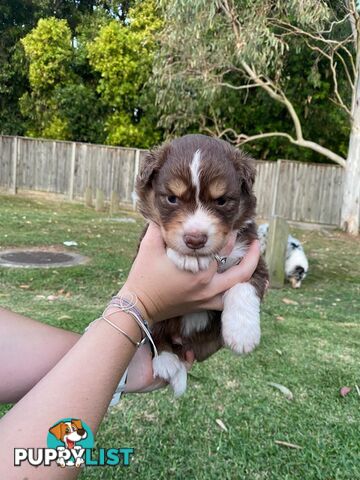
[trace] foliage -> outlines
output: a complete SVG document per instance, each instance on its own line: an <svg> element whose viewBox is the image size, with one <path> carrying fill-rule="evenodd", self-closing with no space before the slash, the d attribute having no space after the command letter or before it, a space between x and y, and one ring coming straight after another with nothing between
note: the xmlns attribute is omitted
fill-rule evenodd
<svg viewBox="0 0 360 480"><path fill-rule="evenodd" d="M115 0L87 0L59 2L55 4L50 0L35 0L27 10L28 18L13 11L11 6L4 10L4 19L8 21L7 27L0 39L8 42L6 59L0 72L0 104L2 108L0 114L1 132L100 143L106 143L148 147L159 140L162 133L154 128L156 124L153 95L143 89L151 70L153 52L156 47L155 32L162 26L153 0L130 0L123 2ZM10 27L14 23L19 24L13 35Z"/></svg>
<svg viewBox="0 0 360 480"><path fill-rule="evenodd" d="M328 100L332 95L333 83L328 63L313 51L309 51L306 41L283 31L280 27L284 22L311 32L326 28L334 17L333 7L324 2L300 1L279 2L254 0L203 1L185 2L181 0L162 1L165 27L161 35L161 49L156 61L153 80L157 88L157 104L161 113L160 124L172 135L177 135L189 129L202 131L238 142L238 135L243 134L250 136L273 131L281 131L291 135L294 129L285 103L275 103L250 77L246 69L248 65L258 78L274 86L273 90L280 96L284 93L293 105L302 122L304 136L342 154L346 154L350 125L346 115ZM287 141L274 137L251 144L255 154L263 158L296 158L317 161L325 161L316 153L291 146ZM339 82L341 90L349 97L349 90L343 78L345 73L341 70ZM324 129L324 121L329 128Z"/></svg>
<svg viewBox="0 0 360 480"><path fill-rule="evenodd" d="M127 26L114 20L100 30L99 35L88 46L90 64L94 70L100 74L100 78L97 89L104 103L108 108L109 114L106 120L107 140L110 144L132 145L147 147L159 140L159 133L154 130L154 118L146 116L147 106L151 103L151 98L145 98L142 91L151 71L153 57L156 46L154 34L161 28L162 23L156 12L154 0L138 2L135 7L129 10L129 16Z"/></svg>

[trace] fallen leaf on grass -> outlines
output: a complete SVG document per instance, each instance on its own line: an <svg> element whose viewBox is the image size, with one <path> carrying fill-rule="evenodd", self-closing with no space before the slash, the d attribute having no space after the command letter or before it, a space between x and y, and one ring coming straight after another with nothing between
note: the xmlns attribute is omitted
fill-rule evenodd
<svg viewBox="0 0 360 480"><path fill-rule="evenodd" d="M298 446L300 445L290 443L285 441L277 440L275 440L275 443L278 445L290 448L297 449L301 449L304 447Z"/></svg>
<svg viewBox="0 0 360 480"><path fill-rule="evenodd" d="M278 355L282 356L282 351L278 349L275 350Z"/></svg>
<svg viewBox="0 0 360 480"><path fill-rule="evenodd" d="M285 319L285 318L279 315L277 317L276 315L276 320L279 321L284 321Z"/></svg>
<svg viewBox="0 0 360 480"><path fill-rule="evenodd" d="M289 400L293 400L293 393L286 387L280 384L271 382L268 382L268 386L269 385L277 389Z"/></svg>
<svg viewBox="0 0 360 480"><path fill-rule="evenodd" d="M36 295L35 298L37 300L45 299L46 297L43 295Z"/></svg>
<svg viewBox="0 0 360 480"><path fill-rule="evenodd" d="M75 241L64 241L63 244L68 247L77 246L78 246L78 243Z"/></svg>
<svg viewBox="0 0 360 480"><path fill-rule="evenodd" d="M30 287L30 285L24 284L22 285L20 285L19 288L24 289L29 289Z"/></svg>
<svg viewBox="0 0 360 480"><path fill-rule="evenodd" d="M347 396L351 391L352 390L351 387L350 387L345 386L340 389L340 396L343 397Z"/></svg>
<svg viewBox="0 0 360 480"><path fill-rule="evenodd" d="M282 299L282 302L288 305L298 305L300 304L296 301L285 297L285 298Z"/></svg>
<svg viewBox="0 0 360 480"><path fill-rule="evenodd" d="M224 423L223 423L221 419L216 419L216 422L219 427L226 432L228 432L228 430Z"/></svg>
<svg viewBox="0 0 360 480"><path fill-rule="evenodd" d="M59 299L59 296L53 295L49 295L47 298L48 301L55 301Z"/></svg>

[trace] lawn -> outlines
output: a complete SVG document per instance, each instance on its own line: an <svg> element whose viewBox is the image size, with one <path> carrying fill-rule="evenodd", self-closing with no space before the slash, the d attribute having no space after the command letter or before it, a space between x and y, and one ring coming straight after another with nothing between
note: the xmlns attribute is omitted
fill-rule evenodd
<svg viewBox="0 0 360 480"><path fill-rule="evenodd" d="M336 231L307 231L293 230L293 234L303 241L310 263L310 273L300 290L285 289L268 292L262 308L262 345L249 357L236 357L225 349L192 369L188 391L182 398L175 400L167 389L152 394L124 396L120 404L109 412L97 435L97 446L104 448L132 446L136 452L129 467L88 468L82 473L81 480L100 479L226 479L273 480L348 479L360 478L359 446L360 398L354 386L360 383L359 363L360 355L360 242ZM60 245L67 240L75 240L79 245L74 250L91 258L88 264L71 268L42 270L0 269L0 305L50 324L81 332L88 323L98 315L109 298L121 285L126 277L142 226L142 220L134 214L127 214L136 222L124 223L110 221L107 213L97 213L81 205L0 195L0 246ZM295 397L290 401L268 382L276 382L289 388ZM339 389L346 385L353 389L344 399L339 394ZM298 445L298 450L280 445L275 441L283 441ZM56 301L46 300L49 295L58 296ZM221 420L226 429L220 427L217 420ZM7 406L0 408L0 413L6 412Z"/></svg>

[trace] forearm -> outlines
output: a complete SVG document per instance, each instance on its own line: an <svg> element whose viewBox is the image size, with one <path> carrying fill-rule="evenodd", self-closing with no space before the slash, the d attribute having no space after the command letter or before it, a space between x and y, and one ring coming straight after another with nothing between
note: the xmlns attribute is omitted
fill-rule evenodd
<svg viewBox="0 0 360 480"><path fill-rule="evenodd" d="M67 479L74 478L77 472L69 469L61 469L55 464L50 472L48 467L34 469L29 466L19 467L15 470L13 463L14 448L20 445L24 448L35 447L45 447L48 429L59 419L69 417L79 418L85 421L95 434L106 411L114 391L119 381L135 352L135 348L128 339L102 320L95 323L47 375L0 420L0 478L19 478L19 475L33 479ZM119 312L113 317L130 336L138 340L140 336L139 327L129 315Z"/></svg>
<svg viewBox="0 0 360 480"><path fill-rule="evenodd" d="M46 373L53 368L60 359L70 350L80 337L77 333L54 327L31 319L5 309L0 308L0 403L14 403L24 396Z"/></svg>

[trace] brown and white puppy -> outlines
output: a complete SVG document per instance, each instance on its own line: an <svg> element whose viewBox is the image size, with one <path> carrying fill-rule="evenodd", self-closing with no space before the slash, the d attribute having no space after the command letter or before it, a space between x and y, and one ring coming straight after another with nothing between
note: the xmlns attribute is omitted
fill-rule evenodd
<svg viewBox="0 0 360 480"><path fill-rule="evenodd" d="M49 432L53 434L57 439L64 443L65 447L58 447L58 449L63 449L65 448L71 450L77 448L76 443L83 439L87 438L87 433L83 427L81 420L77 419L72 419L68 421L60 422L49 429ZM81 467L79 466L85 462L82 458L77 458L75 464L76 467ZM59 458L57 462L61 467L65 467L66 465L64 458ZM70 465L74 462L69 462L66 464Z"/></svg>
<svg viewBox="0 0 360 480"><path fill-rule="evenodd" d="M237 236L235 247L220 268L221 272L239 262L246 252L251 241L258 237L254 220L256 201L253 191L255 168L253 159L224 141L201 135L186 135L147 154L137 179L136 188L139 209L146 219L152 220L160 226L167 249L167 255L179 268L194 272L207 269L210 263L226 244L234 231ZM251 352L260 342L260 302L265 292L268 276L265 262L261 259L253 276L248 283L238 283L224 294L224 309L222 313L214 311L195 313L167 320L156 325L153 329L153 337L160 353L153 361L154 376L161 377L170 383L176 395L181 395L186 389L187 375L184 360L186 351L192 348L198 361L204 360L224 345L239 354Z"/></svg>

